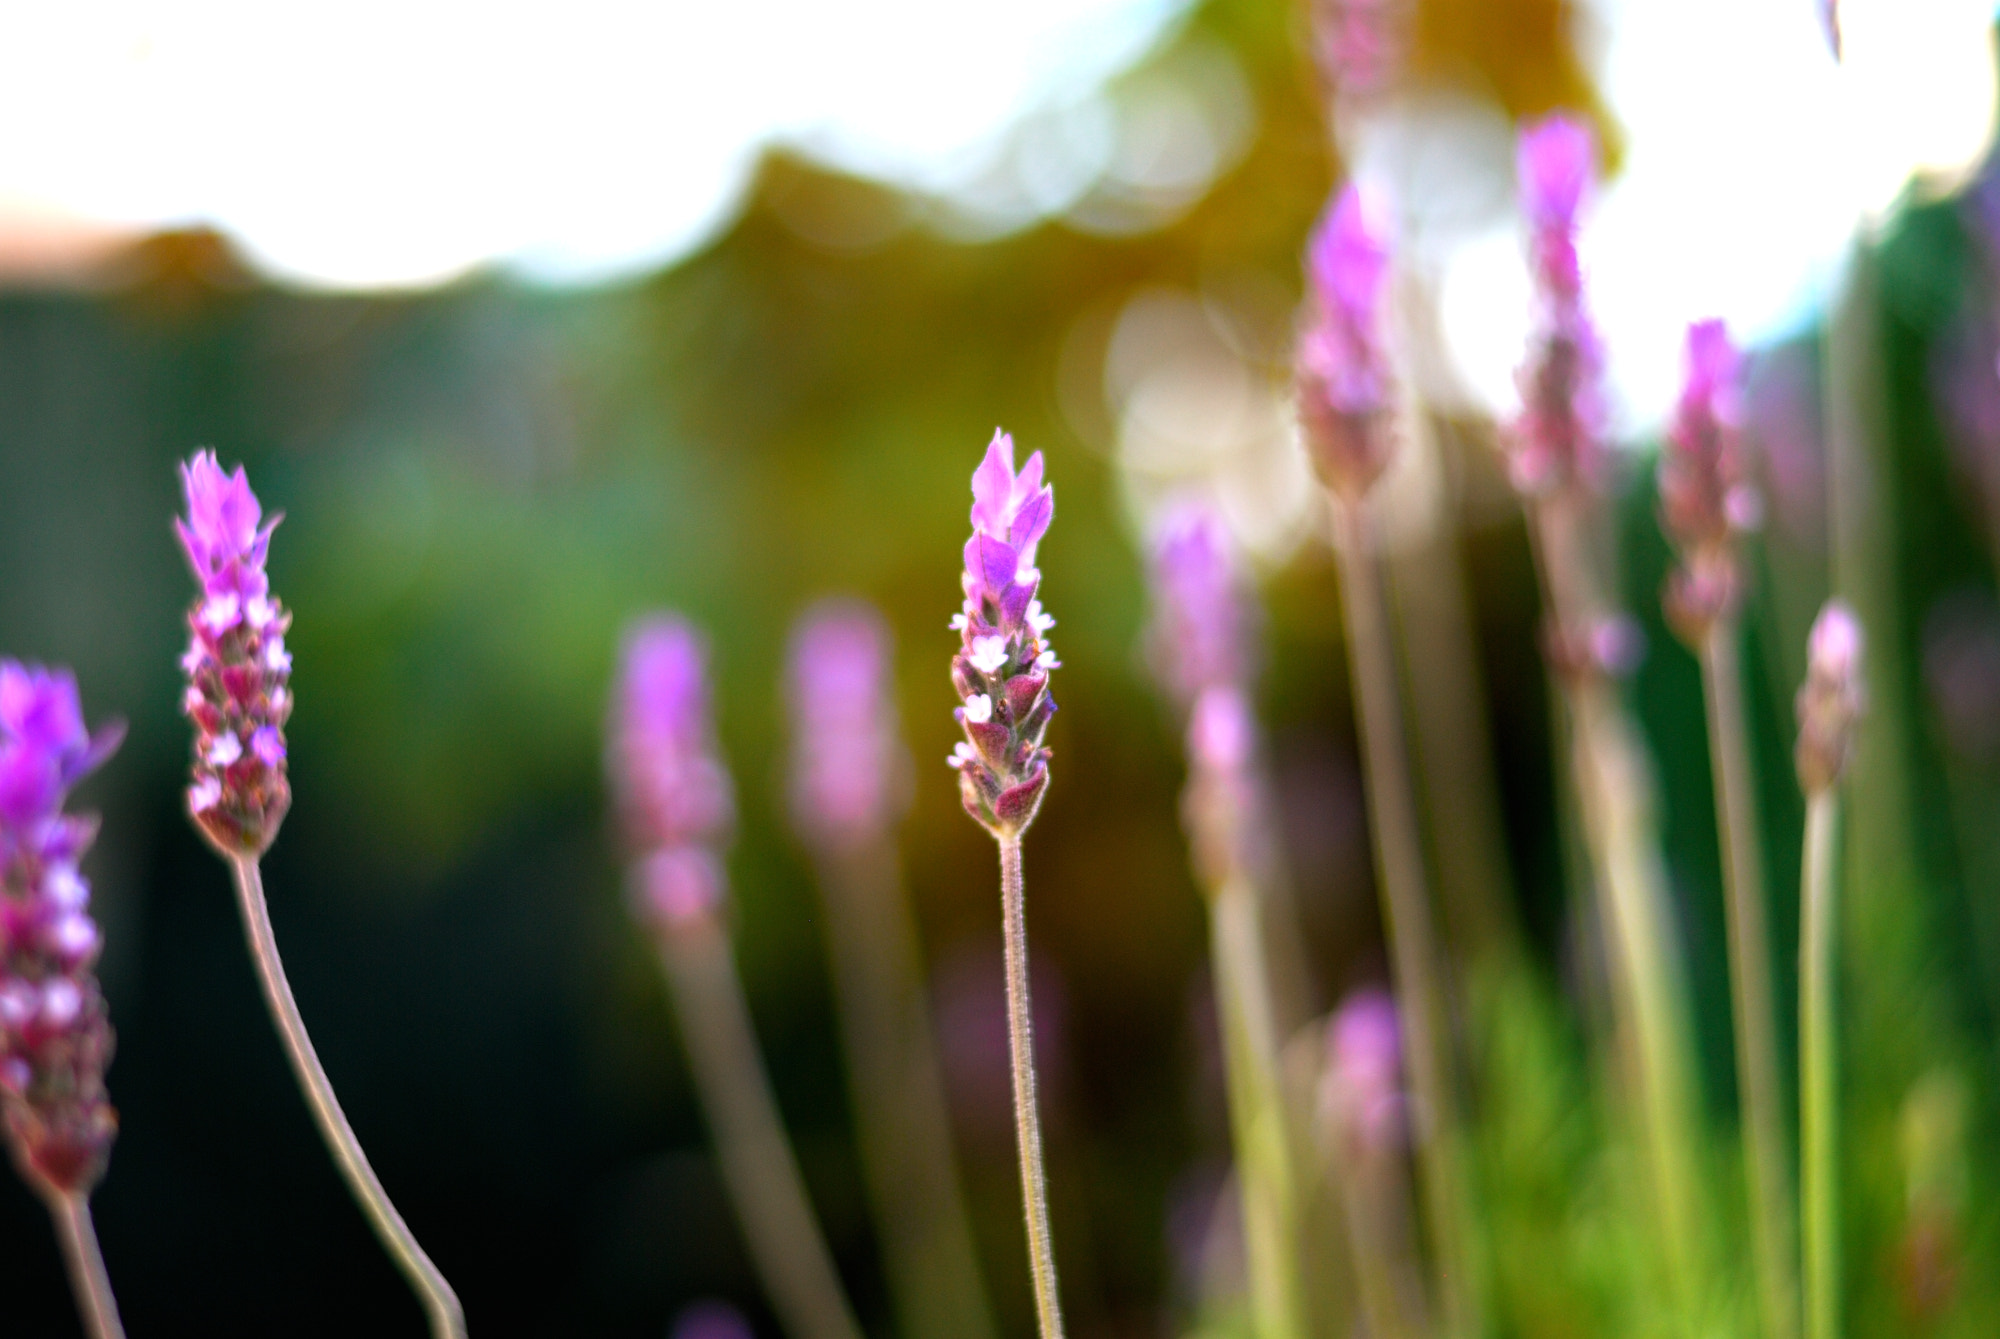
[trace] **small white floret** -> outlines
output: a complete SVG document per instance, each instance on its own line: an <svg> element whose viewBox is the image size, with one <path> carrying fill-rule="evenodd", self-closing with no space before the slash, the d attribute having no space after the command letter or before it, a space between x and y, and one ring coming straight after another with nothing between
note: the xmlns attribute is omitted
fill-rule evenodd
<svg viewBox="0 0 2000 1339"><path fill-rule="evenodd" d="M985 694L974 694L966 700L964 707L966 719L973 723L986 723L992 719L993 709L991 698Z"/></svg>
<svg viewBox="0 0 2000 1339"><path fill-rule="evenodd" d="M205 761L212 766L225 767L232 765L242 757L243 749L241 741L235 733L226 732L216 737L205 756Z"/></svg>
<svg viewBox="0 0 2000 1339"><path fill-rule="evenodd" d="M953 630L963 632L968 626L968 619L965 613L961 612L953 615L950 620L949 627Z"/></svg>
<svg viewBox="0 0 2000 1339"><path fill-rule="evenodd" d="M969 658L974 667L987 674L995 673L1006 663L1008 656L1005 637L996 635L974 637Z"/></svg>

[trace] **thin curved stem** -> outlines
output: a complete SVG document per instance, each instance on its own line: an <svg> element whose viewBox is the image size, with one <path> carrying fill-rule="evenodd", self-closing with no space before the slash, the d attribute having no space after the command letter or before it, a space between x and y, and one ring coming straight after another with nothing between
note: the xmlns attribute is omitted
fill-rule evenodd
<svg viewBox="0 0 2000 1339"><path fill-rule="evenodd" d="M1418 1142L1422 1204L1435 1261L1444 1332L1457 1339L1485 1332L1470 1224L1469 1193L1449 1039L1449 1020L1408 757L1385 599L1363 504L1336 503L1343 534L1338 547L1350 668L1364 754L1368 809L1399 1012L1409 1040L1407 1059L1423 1123Z"/></svg>
<svg viewBox="0 0 2000 1339"><path fill-rule="evenodd" d="M703 1108L748 1247L787 1331L798 1339L860 1339L861 1334L813 1212L760 1057L750 1015L725 932L716 918L706 918L665 931L659 938L667 978Z"/></svg>
<svg viewBox="0 0 2000 1339"><path fill-rule="evenodd" d="M1803 1246L1806 1305L1806 1332L1810 1339L1836 1339L1840 1332L1840 1245L1838 1187L1838 1061L1834 992L1837 922L1835 872L1838 807L1837 793L1829 789L1808 795L1802 884L1801 987Z"/></svg>
<svg viewBox="0 0 2000 1339"><path fill-rule="evenodd" d="M230 860L247 940L271 1013L310 1109L352 1192L382 1243L424 1303L432 1334L440 1339L463 1339L467 1330L456 1293L416 1240L384 1190L346 1118L312 1044L290 988L277 949L256 857L239 855Z"/></svg>
<svg viewBox="0 0 2000 1339"><path fill-rule="evenodd" d="M1032 1048L1031 1019L1021 842L1017 835L999 840L1009 1032L1016 1126L1023 1189L1025 1225L1041 1339L1062 1339L1063 1333L1048 1208Z"/></svg>
<svg viewBox="0 0 2000 1339"><path fill-rule="evenodd" d="M1746 1168L1751 1196L1754 1253L1767 1339L1795 1339L1799 1309L1793 1197L1784 1122L1760 834L1745 728L1736 622L1723 619L1711 631L1700 650L1723 863L1737 1063Z"/></svg>
<svg viewBox="0 0 2000 1339"><path fill-rule="evenodd" d="M47 1201L58 1235L79 1312L91 1339L124 1339L124 1329L96 1235L87 1197L81 1192L53 1192Z"/></svg>

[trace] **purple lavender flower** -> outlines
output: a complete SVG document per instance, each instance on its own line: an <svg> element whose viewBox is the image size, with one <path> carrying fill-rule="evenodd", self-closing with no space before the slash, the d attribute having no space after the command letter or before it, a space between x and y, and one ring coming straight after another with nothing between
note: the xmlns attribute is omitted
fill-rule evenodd
<svg viewBox="0 0 2000 1339"><path fill-rule="evenodd" d="M1802 788L1810 795L1837 785L1851 757L1856 726L1867 703L1862 674L1864 639L1861 625L1852 608L1837 598L1825 603L1809 634L1807 676L1794 703L1800 730L1794 760Z"/></svg>
<svg viewBox="0 0 2000 1339"><path fill-rule="evenodd" d="M1665 602L1670 621L1691 644L1700 644L1718 620L1732 618L1740 600L1742 581L1736 539L1761 521L1761 498L1747 478L1740 437L1740 358L1721 321L1692 323L1687 333L1685 380L1658 469L1659 508L1663 529L1682 560L1668 580Z"/></svg>
<svg viewBox="0 0 2000 1339"><path fill-rule="evenodd" d="M792 639L787 697L795 722L791 804L796 824L809 839L837 847L859 846L881 838L899 817L908 800L908 763L897 735L889 672L890 634L879 613L860 601L834 600L815 605L800 621Z"/></svg>
<svg viewBox="0 0 2000 1339"><path fill-rule="evenodd" d="M1591 187L1595 169L1595 140L1586 123L1558 113L1524 130L1519 141L1518 166L1523 208L1530 226L1530 260L1540 308L1539 327L1528 364L1519 374L1524 406L1509 438L1510 474L1518 491L1539 497L1578 481L1595 484L1603 416L1600 387L1601 355L1598 335L1586 310L1576 240L1579 213Z"/></svg>
<svg viewBox="0 0 2000 1339"><path fill-rule="evenodd" d="M962 704L954 713L966 736L947 761L959 773L963 803L969 814L997 838L1017 837L1032 821L1046 787L1049 750L1042 742L1056 707L1048 691L1049 673L1060 666L1055 653L1041 638L1054 623L1036 598L1040 575L1034 564L1035 550L1053 517L1053 490L1042 483L1043 457L1037 451L1018 474L1014 468L1012 437L998 430L973 478L972 536L964 547L964 606L951 625L961 633L962 647L952 661L952 679Z"/></svg>
<svg viewBox="0 0 2000 1339"><path fill-rule="evenodd" d="M1406 1136L1407 1106L1402 1083L1401 1028L1395 1005L1388 992L1366 987L1350 994L1339 1007L1328 1029L1328 1057L1323 1100L1360 1152L1378 1152L1395 1147Z"/></svg>
<svg viewBox="0 0 2000 1339"><path fill-rule="evenodd" d="M89 885L76 866L95 835L95 821L62 813L68 790L114 751L123 734L122 724L86 732L74 679L67 673L0 660L0 1102L18 1169L45 1198L86 1195L102 1176L118 1123L102 1081L113 1050L113 1035L93 968L101 942L87 911Z"/></svg>
<svg viewBox="0 0 2000 1339"><path fill-rule="evenodd" d="M1317 0L1310 8L1315 50L1322 76L1333 92L1346 99L1370 101L1384 94L1398 77L1402 67L1410 6L1407 0Z"/></svg>
<svg viewBox="0 0 2000 1339"><path fill-rule="evenodd" d="M283 641L291 617L270 594L265 562L270 538L281 514L266 522L241 466L225 475L212 451L201 451L181 469L188 515L176 521L177 533L202 590L187 617L192 639L181 663L189 681L181 706L196 728L188 808L196 824L225 858L261 854L271 844L291 803L283 728L293 707L289 686L291 659Z"/></svg>
<svg viewBox="0 0 2000 1339"><path fill-rule="evenodd" d="M1313 294L1307 324L1299 339L1295 371L1299 417L1308 449L1323 481L1346 499L1359 499L1380 475L1388 460L1391 375L1383 334L1389 267L1388 221L1380 200L1351 183L1338 196L1308 245L1307 268Z"/></svg>
<svg viewBox="0 0 2000 1339"><path fill-rule="evenodd" d="M635 861L634 911L655 928L669 930L719 911L726 887L720 852L734 820L733 791L729 775L715 752L705 673L706 648L699 632L678 617L662 616L642 621L626 636L621 675L615 694L607 765Z"/></svg>
<svg viewBox="0 0 2000 1339"><path fill-rule="evenodd" d="M1170 506L1156 528L1151 569L1154 606L1149 648L1156 675L1182 710L1190 710L1206 688L1244 683L1249 677L1248 611L1236 553L1225 522L1212 505L1192 499Z"/></svg>

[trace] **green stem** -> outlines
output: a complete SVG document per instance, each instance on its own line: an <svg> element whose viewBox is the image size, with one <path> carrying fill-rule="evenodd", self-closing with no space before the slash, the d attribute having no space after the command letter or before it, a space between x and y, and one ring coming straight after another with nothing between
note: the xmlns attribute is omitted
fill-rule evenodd
<svg viewBox="0 0 2000 1339"><path fill-rule="evenodd" d="M1794 1339L1798 1332L1798 1289L1793 1198L1784 1120L1760 832L1745 730L1736 623L1724 619L1712 629L1700 648L1724 875L1738 1078L1755 1259L1767 1339Z"/></svg>
<svg viewBox="0 0 2000 1339"><path fill-rule="evenodd" d="M1239 876L1227 880L1211 894L1210 925L1230 1113L1244 1217L1245 1248L1254 1328L1258 1339L1305 1339L1307 1334L1298 1231L1299 1205L1288 1115L1278 1070L1277 1047L1257 890Z"/></svg>
<svg viewBox="0 0 2000 1339"><path fill-rule="evenodd" d="M1837 946L1836 851L1839 812L1837 794L1830 789L1808 795L1802 884L1801 971L1801 1115L1803 1182L1802 1206L1807 1335L1812 1339L1836 1339L1840 1332L1840 1218L1838 1194L1838 1058L1834 990Z"/></svg>
<svg viewBox="0 0 2000 1339"><path fill-rule="evenodd" d="M1017 834L999 840L1009 1032L1015 1115L1029 1258L1041 1339L1062 1339L1063 1331L1049 1217L1033 1057L1021 839Z"/></svg>
<svg viewBox="0 0 2000 1339"><path fill-rule="evenodd" d="M861 1335L816 1222L760 1058L746 1000L731 957L729 940L718 919L708 917L671 927L660 934L662 960L698 1092L749 1250L786 1330L797 1339L859 1339Z"/></svg>
<svg viewBox="0 0 2000 1339"><path fill-rule="evenodd" d="M321 1132L353 1194L381 1241L423 1303L433 1335L443 1339L463 1339L466 1329L460 1302L441 1272L423 1250L384 1190L343 1112L310 1039L287 980L275 941L256 856L238 855L230 861L249 948L271 1012L298 1081Z"/></svg>
<svg viewBox="0 0 2000 1339"><path fill-rule="evenodd" d="M96 1235L87 1196L80 1192L50 1191L47 1200L57 1232L80 1315L91 1339L124 1339L124 1330Z"/></svg>
<svg viewBox="0 0 2000 1339"><path fill-rule="evenodd" d="M1483 1333L1484 1324L1469 1237L1469 1181L1465 1173L1461 1126L1451 1064L1447 1011L1408 760L1385 601L1363 503L1336 502L1343 537L1338 545L1346 635L1364 755L1369 817L1397 995L1417 1105L1417 1142L1425 1221L1433 1251L1446 1335L1463 1339Z"/></svg>
<svg viewBox="0 0 2000 1339"><path fill-rule="evenodd" d="M894 845L884 837L851 849L824 852L820 863L826 927L865 1174L882 1236L902 1332L909 1339L992 1339L995 1331L961 1191L929 1013L925 1005L915 928L902 890Z"/></svg>

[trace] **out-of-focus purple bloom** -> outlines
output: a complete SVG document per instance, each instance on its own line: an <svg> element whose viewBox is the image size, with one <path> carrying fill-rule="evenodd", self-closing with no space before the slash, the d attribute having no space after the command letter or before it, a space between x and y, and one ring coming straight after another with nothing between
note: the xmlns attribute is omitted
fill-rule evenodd
<svg viewBox="0 0 2000 1339"><path fill-rule="evenodd" d="M275 837L291 801L283 729L293 706L289 685L291 658L283 643L291 616L270 594L265 565L270 536L281 516L266 521L242 467L225 475L211 451L198 452L181 470L187 514L175 522L181 543L202 588L188 615L191 642L181 662L189 683L181 706L195 727L192 776L187 794L189 811L198 827L225 857L261 854Z"/></svg>
<svg viewBox="0 0 2000 1339"><path fill-rule="evenodd" d="M1155 531L1151 568L1154 611L1148 648L1156 676L1184 711L1209 687L1246 682L1250 666L1249 612L1243 575L1227 525L1212 505L1191 498L1167 509Z"/></svg>
<svg viewBox="0 0 2000 1339"><path fill-rule="evenodd" d="M958 773L966 812L998 838L1018 836L1032 821L1046 788L1050 752L1043 742L1055 705L1048 691L1049 674L1061 663L1042 636L1054 623L1036 598L1041 573L1034 566L1036 547L1053 519L1053 489L1043 484L1043 457L1037 451L1017 474L1014 468L1012 438L998 429L973 479L972 535L964 548L963 608L951 621L963 643L952 664L953 683L962 705L953 712L966 736L947 761Z"/></svg>
<svg viewBox="0 0 2000 1339"><path fill-rule="evenodd" d="M102 1176L118 1123L102 1083L114 1038L94 971L101 937L87 912L89 885L76 866L95 834L95 821L62 813L68 790L116 749L123 727L115 724L91 735L84 727L76 686L69 673L0 660L0 1100L12 1153L23 1175L43 1194L86 1194Z"/></svg>
<svg viewBox="0 0 2000 1339"><path fill-rule="evenodd" d="M1323 1105L1339 1121L1356 1152L1373 1154L1395 1147L1406 1135L1407 1105L1402 1083L1401 1032L1395 1005L1388 993L1371 987L1352 992L1339 1007L1327 1030L1328 1054L1322 1096Z"/></svg>
<svg viewBox="0 0 2000 1339"><path fill-rule="evenodd" d="M681 1312L674 1322L671 1339L754 1339L754 1333L747 1321L735 1307L721 1301L705 1301L693 1305Z"/></svg>
<svg viewBox="0 0 2000 1339"><path fill-rule="evenodd" d="M1761 521L1761 498L1747 479L1740 437L1740 358L1721 321L1699 321L1687 331L1684 383L1657 471L1661 527L1679 552L1680 563L1668 579L1665 602L1669 618L1683 637L1698 645L1717 621L1732 617L1740 601L1742 578L1736 539Z"/></svg>
<svg viewBox="0 0 2000 1339"><path fill-rule="evenodd" d="M1837 785L1851 755L1856 725L1867 701L1862 677L1863 631L1851 607L1837 599L1828 601L1816 619L1809 636L1807 676L1795 702L1800 731L1794 758L1802 788L1810 795Z"/></svg>
<svg viewBox="0 0 2000 1339"><path fill-rule="evenodd" d="M1323 77L1333 93L1344 100L1369 102L1387 92L1400 77L1405 59L1410 0L1315 0L1310 9L1315 52Z"/></svg>
<svg viewBox="0 0 2000 1339"><path fill-rule="evenodd" d="M1295 374L1301 429L1322 481L1346 498L1359 498L1375 482L1388 462L1392 382L1384 332L1389 259L1389 219L1380 199L1352 182L1342 190L1310 241L1306 265L1313 295L1297 349Z"/></svg>
<svg viewBox="0 0 2000 1339"><path fill-rule="evenodd" d="M881 839L900 816L908 801L908 760L897 734L890 678L890 632L877 610L857 600L830 600L817 605L802 618L793 635L786 695L793 719L792 809L797 826L811 841L849 848Z"/></svg>
<svg viewBox="0 0 2000 1339"><path fill-rule="evenodd" d="M1518 376L1524 405L1508 439L1510 474L1517 489L1531 497L1547 494L1575 482L1595 484L1603 420L1600 341L1586 308L1576 243L1579 215L1595 174L1595 140L1586 123L1559 113L1524 129L1519 141L1518 164L1522 205L1530 227L1529 250L1539 309L1538 326L1529 360Z"/></svg>
<svg viewBox="0 0 2000 1339"><path fill-rule="evenodd" d="M607 764L634 863L634 906L641 919L657 929L672 929L718 912L727 886L719 854L734 820L732 783L715 749L709 709L703 637L689 624L675 616L655 616L638 623L626 636L613 703Z"/></svg>

